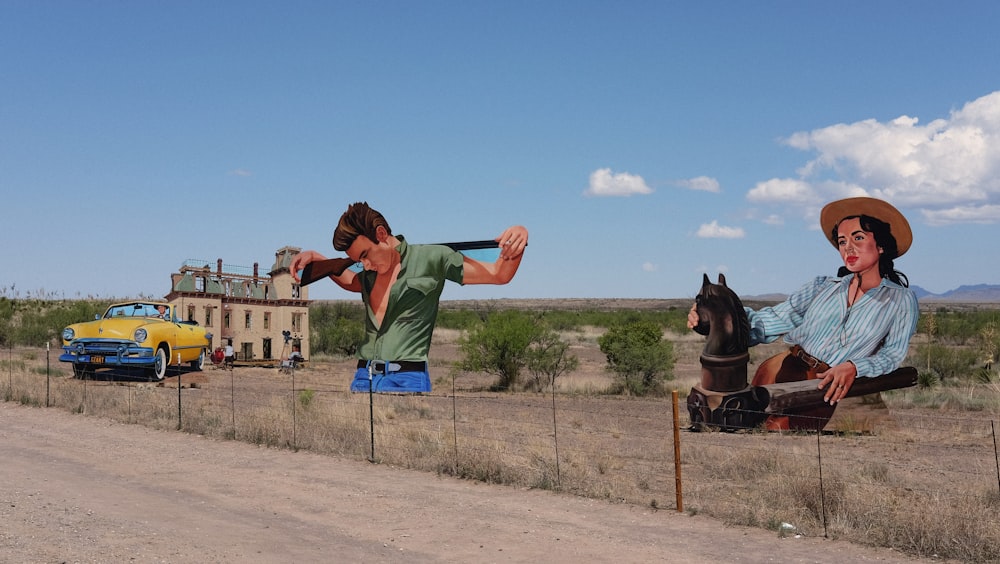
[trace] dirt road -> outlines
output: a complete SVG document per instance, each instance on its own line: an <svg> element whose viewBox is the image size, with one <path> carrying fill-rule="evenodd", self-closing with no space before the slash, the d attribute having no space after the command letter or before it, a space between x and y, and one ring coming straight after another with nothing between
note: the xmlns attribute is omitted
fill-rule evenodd
<svg viewBox="0 0 1000 564"><path fill-rule="evenodd" d="M686 562L918 562L887 550L877 550L820 538L783 538L764 530L726 527L713 519L552 493L489 485L361 462L208 439L179 432L159 431L61 411L0 403L0 562L220 562Z"/></svg>

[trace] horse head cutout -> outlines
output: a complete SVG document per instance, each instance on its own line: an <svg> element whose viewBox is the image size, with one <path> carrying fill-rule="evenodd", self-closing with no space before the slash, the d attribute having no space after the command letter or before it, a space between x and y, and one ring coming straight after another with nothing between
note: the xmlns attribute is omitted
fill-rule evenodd
<svg viewBox="0 0 1000 564"><path fill-rule="evenodd" d="M699 323L693 330L708 337L703 350L703 356L720 357L732 356L745 354L749 347L750 326L747 314L738 295L726 285L725 277L720 272L717 285L711 282L707 274L703 275L703 284L695 300Z"/></svg>

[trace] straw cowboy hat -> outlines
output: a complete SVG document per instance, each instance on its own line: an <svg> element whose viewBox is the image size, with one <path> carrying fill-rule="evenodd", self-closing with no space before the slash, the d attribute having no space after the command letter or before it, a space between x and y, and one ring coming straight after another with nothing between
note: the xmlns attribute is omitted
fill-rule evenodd
<svg viewBox="0 0 1000 564"><path fill-rule="evenodd" d="M820 223L825 237L829 239L835 225L845 217L865 215L876 218L890 225L890 231L896 240L898 249L898 256L904 255L912 244L912 233L908 221L897 209L887 202L878 199L867 197L854 197L838 200L828 204L821 210ZM836 241L832 241L833 246L837 247Z"/></svg>

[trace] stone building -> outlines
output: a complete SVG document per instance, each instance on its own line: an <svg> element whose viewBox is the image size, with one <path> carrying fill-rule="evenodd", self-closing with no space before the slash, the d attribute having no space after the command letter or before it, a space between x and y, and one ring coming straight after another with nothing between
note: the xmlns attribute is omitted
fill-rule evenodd
<svg viewBox="0 0 1000 564"><path fill-rule="evenodd" d="M171 275L171 290L165 299L175 306L179 316L196 322L205 327L212 335L212 349L224 347L231 339L238 361L278 361L288 356L294 345L299 345L304 356L309 359L308 288L294 282L289 269L292 259L301 249L287 246L276 251L274 264L266 275L260 275L258 262L251 268L224 264L220 257L214 266L204 261L186 260L177 273Z"/></svg>

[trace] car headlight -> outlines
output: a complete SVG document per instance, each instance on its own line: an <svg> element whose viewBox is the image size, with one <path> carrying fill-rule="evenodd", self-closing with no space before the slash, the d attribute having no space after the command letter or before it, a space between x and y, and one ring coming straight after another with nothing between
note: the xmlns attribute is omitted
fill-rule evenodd
<svg viewBox="0 0 1000 564"><path fill-rule="evenodd" d="M146 329L142 328L138 328L134 333L133 338L135 342L139 343L144 342L147 338L147 333Z"/></svg>
<svg viewBox="0 0 1000 564"><path fill-rule="evenodd" d="M75 333L73 329L68 327L63 330L62 335L62 339L65 341L70 341L74 339Z"/></svg>

